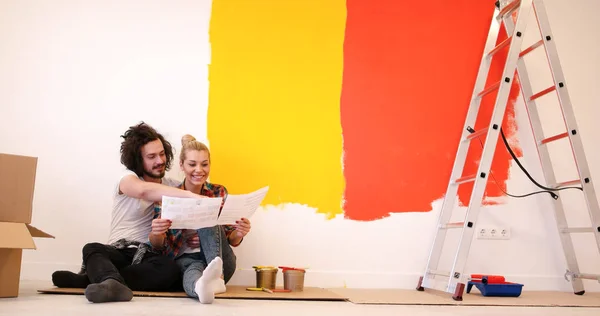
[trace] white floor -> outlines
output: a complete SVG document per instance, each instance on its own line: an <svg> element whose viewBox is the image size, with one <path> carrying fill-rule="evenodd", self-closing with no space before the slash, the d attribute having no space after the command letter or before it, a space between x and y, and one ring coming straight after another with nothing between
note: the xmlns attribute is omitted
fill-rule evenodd
<svg viewBox="0 0 600 316"><path fill-rule="evenodd" d="M73 295L59 295L37 294L36 289L49 287L49 283L25 281L21 283L21 293L18 298L0 299L0 315L57 315L61 316L74 315L92 316L97 315L107 316L128 315L165 315L169 316L182 315L240 315L247 316L258 315L262 316L271 315L285 316L296 315L343 315L347 316L360 315L442 315L446 316L457 315L465 316L472 315L484 315L488 316L499 315L542 315L546 316L583 315L600 315L600 308L545 308L523 307L477 307L443 306L358 305L348 302L273 301L217 299L213 305L203 305L191 299L169 298L150 298L134 297L133 301L121 303L92 304L87 302L83 296Z"/></svg>

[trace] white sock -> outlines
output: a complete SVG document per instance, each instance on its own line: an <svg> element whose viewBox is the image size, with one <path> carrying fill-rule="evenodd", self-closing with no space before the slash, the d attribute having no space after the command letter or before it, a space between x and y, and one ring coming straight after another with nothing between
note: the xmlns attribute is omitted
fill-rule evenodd
<svg viewBox="0 0 600 316"><path fill-rule="evenodd" d="M222 260L220 257L216 257L213 261L210 262L204 271L202 277L196 281L195 287L195 291L198 296L200 302L204 304L210 304L214 301L215 289L215 283L220 277L222 273Z"/></svg>
<svg viewBox="0 0 600 316"><path fill-rule="evenodd" d="M215 294L219 294L227 292L226 291L226 286L224 280L225 279L219 278L213 282L213 287Z"/></svg>

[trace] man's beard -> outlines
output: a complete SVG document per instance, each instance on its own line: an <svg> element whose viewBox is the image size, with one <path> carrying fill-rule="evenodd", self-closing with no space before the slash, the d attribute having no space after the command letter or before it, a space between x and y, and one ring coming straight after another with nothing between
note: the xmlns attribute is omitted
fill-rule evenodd
<svg viewBox="0 0 600 316"><path fill-rule="evenodd" d="M144 169L144 174L151 178L158 179L162 179L165 175L166 171L161 167L162 170L158 175L154 173L148 172L148 171Z"/></svg>

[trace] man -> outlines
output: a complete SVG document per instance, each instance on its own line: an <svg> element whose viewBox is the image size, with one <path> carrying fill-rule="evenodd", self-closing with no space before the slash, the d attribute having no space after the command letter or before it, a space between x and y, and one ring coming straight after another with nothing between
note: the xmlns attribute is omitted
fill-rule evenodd
<svg viewBox="0 0 600 316"><path fill-rule="evenodd" d="M73 287L86 288L85 295L88 300L95 303L117 301L130 301L133 296L132 291L167 291L182 288L180 270L173 260L153 252L148 240L154 214L154 202L161 202L163 196L190 198L202 197L189 191L174 188L180 184L163 176L170 167L174 156L170 143L152 127L143 122L130 128L121 136L124 140L121 145L121 162L127 169L114 189L112 219L108 244L88 243L83 248L83 270L78 274L68 271L57 271L52 274L53 283L59 287Z"/></svg>

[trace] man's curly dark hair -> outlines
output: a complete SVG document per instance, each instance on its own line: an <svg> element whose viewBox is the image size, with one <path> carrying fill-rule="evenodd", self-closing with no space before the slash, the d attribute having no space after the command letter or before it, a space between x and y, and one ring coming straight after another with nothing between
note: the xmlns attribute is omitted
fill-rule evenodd
<svg viewBox="0 0 600 316"><path fill-rule="evenodd" d="M154 128L143 122L142 122L137 125L132 126L121 136L124 140L122 141L120 150L121 156L121 163L128 169L134 172L139 176L143 176L144 172L143 160L141 150L143 146L150 142L158 139L162 142L165 152L166 159L165 166L165 170L169 170L174 156L171 144L159 133Z"/></svg>

